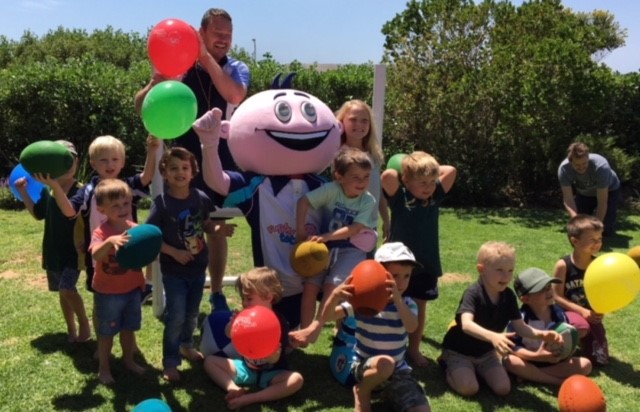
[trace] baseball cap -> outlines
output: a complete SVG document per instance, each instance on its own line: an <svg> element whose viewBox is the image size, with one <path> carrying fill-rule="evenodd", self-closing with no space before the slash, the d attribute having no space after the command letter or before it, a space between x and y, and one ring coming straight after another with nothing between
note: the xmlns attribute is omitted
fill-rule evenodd
<svg viewBox="0 0 640 412"><path fill-rule="evenodd" d="M77 155L78 155L75 147L73 143L69 141L65 140L58 140L55 142L61 144L67 148L67 150L75 156L77 157Z"/></svg>
<svg viewBox="0 0 640 412"><path fill-rule="evenodd" d="M514 287L517 294L521 297L527 294L539 292L543 290L549 283L561 283L560 279L550 277L546 272L538 268L532 267L533 268L528 268L519 273L514 282Z"/></svg>
<svg viewBox="0 0 640 412"><path fill-rule="evenodd" d="M407 262L413 264L413 265L422 267L422 265L416 260L414 255L407 246L400 242L390 242L382 245L376 252L374 258L377 261L381 263L394 262Z"/></svg>

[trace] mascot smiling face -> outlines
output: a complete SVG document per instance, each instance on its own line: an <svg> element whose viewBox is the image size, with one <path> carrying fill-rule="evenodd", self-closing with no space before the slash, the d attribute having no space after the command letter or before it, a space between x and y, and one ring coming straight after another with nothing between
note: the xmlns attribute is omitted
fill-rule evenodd
<svg viewBox="0 0 640 412"><path fill-rule="evenodd" d="M271 176L319 173L328 167L339 148L342 125L335 117L332 111L322 101L307 93L292 89L278 89L264 91L251 96L238 107L229 122L223 122L223 136L228 134L228 145L236 164L243 170Z"/></svg>

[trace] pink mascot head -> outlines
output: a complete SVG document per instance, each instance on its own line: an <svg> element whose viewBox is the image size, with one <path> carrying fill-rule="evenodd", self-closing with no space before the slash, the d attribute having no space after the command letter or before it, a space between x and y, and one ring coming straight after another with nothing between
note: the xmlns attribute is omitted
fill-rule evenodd
<svg viewBox="0 0 640 412"><path fill-rule="evenodd" d="M234 113L230 121L222 122L222 136L227 136L229 149L237 165L243 170L270 176L318 173L328 167L339 148L342 125L335 117L333 113L325 103L308 93L292 89L272 89L255 94L243 102Z"/></svg>

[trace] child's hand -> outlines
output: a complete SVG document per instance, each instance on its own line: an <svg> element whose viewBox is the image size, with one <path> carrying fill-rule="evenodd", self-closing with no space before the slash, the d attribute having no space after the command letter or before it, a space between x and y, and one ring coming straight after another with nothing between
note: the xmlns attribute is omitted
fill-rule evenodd
<svg viewBox="0 0 640 412"><path fill-rule="evenodd" d="M351 283L352 279L351 275L347 277L343 283L335 287L332 293L332 296L336 297L342 300L347 300L347 301L353 297L354 287Z"/></svg>
<svg viewBox="0 0 640 412"><path fill-rule="evenodd" d="M564 342L563 338L560 334L555 331L542 331L542 338L543 342L558 345L560 346L564 344Z"/></svg>
<svg viewBox="0 0 640 412"><path fill-rule="evenodd" d="M147 150L149 152L156 151L162 144L161 140L157 138L152 135L148 135L147 140L146 138Z"/></svg>
<svg viewBox="0 0 640 412"><path fill-rule="evenodd" d="M220 130L222 111L218 108L214 108L207 112L193 123L193 128L199 137L200 141L202 145L217 145L220 137Z"/></svg>
<svg viewBox="0 0 640 412"><path fill-rule="evenodd" d="M553 363L557 363L562 360L557 353L554 352L547 349L545 344L541 343L538 349L535 353L536 357L536 361L539 361Z"/></svg>
<svg viewBox="0 0 640 412"><path fill-rule="evenodd" d="M516 334L515 332L510 332L508 333L495 333L492 335L491 342L495 350L502 356L512 353L512 349L516 343L511 339L515 338Z"/></svg>
<svg viewBox="0 0 640 412"><path fill-rule="evenodd" d="M33 176L35 180L46 185L50 187L56 183L56 180L52 178L49 174L34 173Z"/></svg>
<svg viewBox="0 0 640 412"><path fill-rule="evenodd" d="M402 295L399 291L397 287L397 282L396 284L395 280L392 275L388 272L385 274L387 275L386 286L387 292L388 292L391 299L396 303L397 303L402 300Z"/></svg>
<svg viewBox="0 0 640 412"><path fill-rule="evenodd" d="M106 239L106 242L110 243L115 251L116 251L122 246L126 244L130 240L130 236L126 231L121 234L110 236L110 237Z"/></svg>
<svg viewBox="0 0 640 412"><path fill-rule="evenodd" d="M14 184L18 192L24 197L24 194L27 193L27 189L28 183L26 178L25 177L21 177L14 182Z"/></svg>
<svg viewBox="0 0 640 412"><path fill-rule="evenodd" d="M589 323L594 324L598 324L602 323L603 317L605 315L599 314L589 309L585 309L585 314L584 312L583 316Z"/></svg>
<svg viewBox="0 0 640 412"><path fill-rule="evenodd" d="M185 265L190 262L193 261L194 257L191 253L190 251L181 249L173 248L173 249L170 255L175 260L179 263L183 265Z"/></svg>
<svg viewBox="0 0 640 412"><path fill-rule="evenodd" d="M307 240L310 241L321 243L326 243L329 239L327 234L322 234L320 235L314 235L308 236Z"/></svg>
<svg viewBox="0 0 640 412"><path fill-rule="evenodd" d="M235 229L237 226L236 224L228 223L220 223L214 226L214 233L216 233L222 235L226 237L231 237L235 234Z"/></svg>

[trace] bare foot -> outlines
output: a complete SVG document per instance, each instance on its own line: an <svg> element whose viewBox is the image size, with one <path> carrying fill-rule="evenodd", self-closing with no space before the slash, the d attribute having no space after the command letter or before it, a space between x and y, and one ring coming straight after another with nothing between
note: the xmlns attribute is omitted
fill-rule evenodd
<svg viewBox="0 0 640 412"><path fill-rule="evenodd" d="M125 362L125 367L129 370L139 375L141 375L145 373L147 369L139 365L133 361L129 361L131 362Z"/></svg>
<svg viewBox="0 0 640 412"><path fill-rule="evenodd" d="M180 380L180 375L177 369L178 368L173 367L171 368L165 368L163 371L163 378L168 381L172 382L176 382Z"/></svg>
<svg viewBox="0 0 640 412"><path fill-rule="evenodd" d="M180 352L183 357L191 362L196 362L203 361L204 357L202 353L193 348L189 348L181 347Z"/></svg>
<svg viewBox="0 0 640 412"><path fill-rule="evenodd" d="M99 371L99 379L102 384L106 385L110 385L114 383L115 383L115 381L110 372L111 371Z"/></svg>
<svg viewBox="0 0 640 412"><path fill-rule="evenodd" d="M313 325L306 328L293 331L289 333L289 340L292 345L297 348L306 348L310 344L315 342L318 338L321 332L321 328L317 327L312 327Z"/></svg>
<svg viewBox="0 0 640 412"><path fill-rule="evenodd" d="M236 410L240 408L249 404L251 402L247 402L246 395L249 391L244 388L240 388L236 389L230 389L225 397L225 399L228 408L232 410Z"/></svg>
<svg viewBox="0 0 640 412"><path fill-rule="evenodd" d="M409 357L414 365L417 367L427 367L429 363L429 361L423 354L418 351L415 352L411 351L412 352L408 352Z"/></svg>
<svg viewBox="0 0 640 412"><path fill-rule="evenodd" d="M72 332L68 332L67 338L67 342L69 343L73 343L77 341L77 336L75 332L71 333Z"/></svg>
<svg viewBox="0 0 640 412"><path fill-rule="evenodd" d="M90 327L87 323L86 325L80 325L79 332L78 336L76 337L75 342L82 343L89 341L91 337L91 331Z"/></svg>

